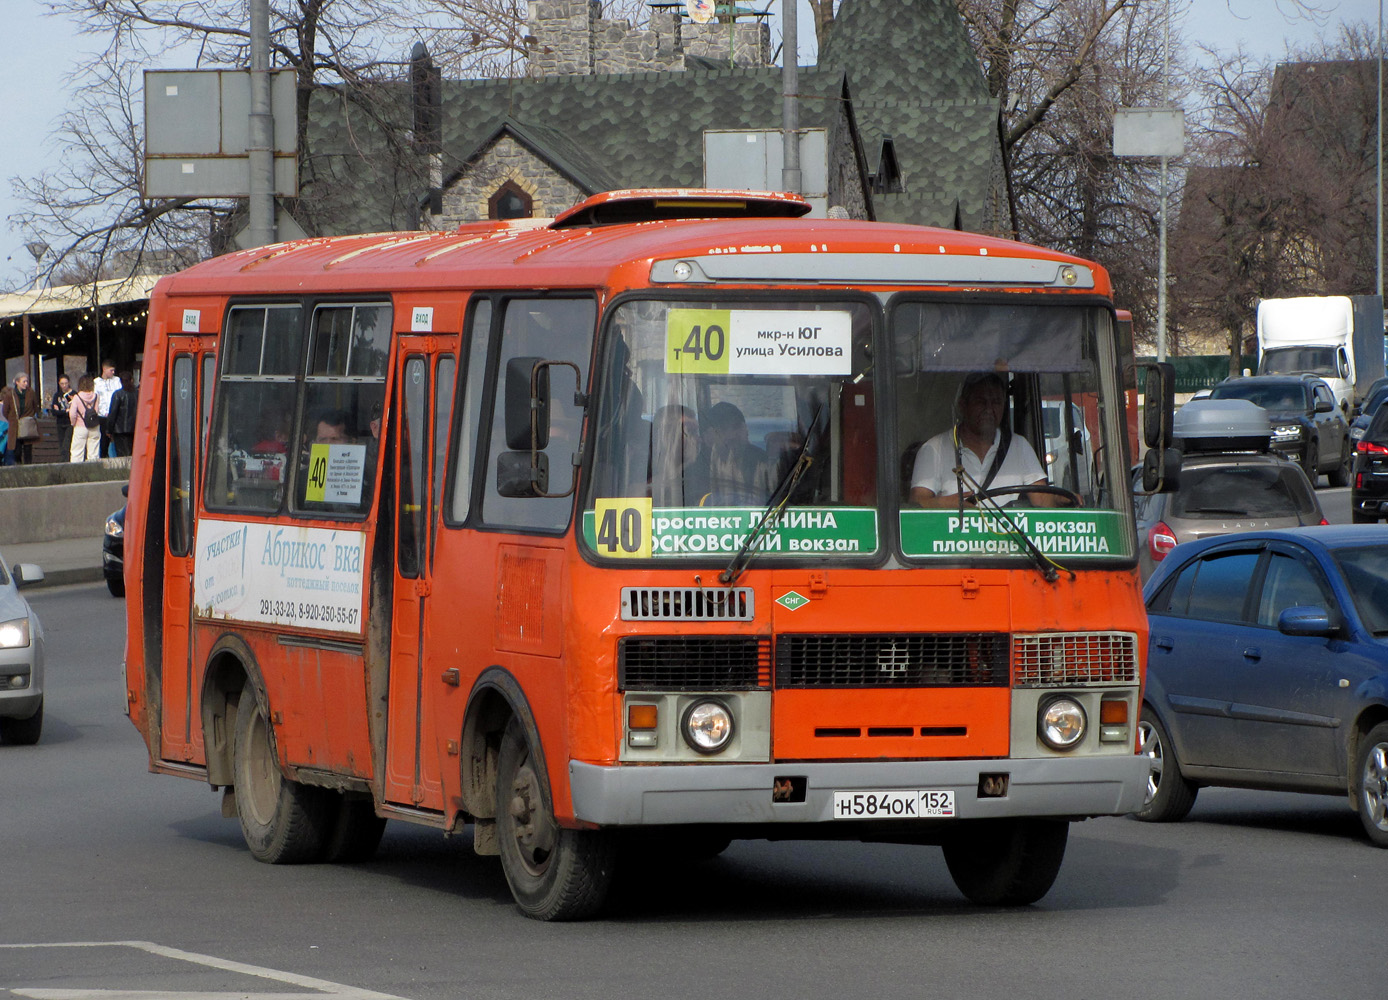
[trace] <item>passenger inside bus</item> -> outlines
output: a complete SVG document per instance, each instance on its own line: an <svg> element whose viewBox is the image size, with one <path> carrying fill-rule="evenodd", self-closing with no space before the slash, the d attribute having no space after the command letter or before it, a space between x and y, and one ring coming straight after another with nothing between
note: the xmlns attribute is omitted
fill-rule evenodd
<svg viewBox="0 0 1388 1000"><path fill-rule="evenodd" d="M652 419L652 435L650 491L655 507L695 506L709 494L708 456L702 445L700 430L694 412L687 407L677 404L668 404L655 412Z"/></svg>
<svg viewBox="0 0 1388 1000"><path fill-rule="evenodd" d="M954 425L925 442L916 453L909 485L910 501L925 508L949 508L959 505L962 479L963 504L977 507L977 494L1002 487L1047 486L1045 470L1028 441L1012 432L1007 417L1007 388L1004 376L995 372L977 372L966 376L958 392ZM1019 497L1036 506L1056 506L1057 497L1047 493L1018 491ZM1010 502L1014 497L1004 495L997 500L1001 505ZM963 467L962 478L954 469Z"/></svg>
<svg viewBox="0 0 1388 1000"><path fill-rule="evenodd" d="M731 402L722 401L709 408L702 421L703 436L708 455L709 489L706 506L765 506L773 486L766 452L750 443L746 419L740 409Z"/></svg>
<svg viewBox="0 0 1388 1000"><path fill-rule="evenodd" d="M314 425L315 431L312 443L321 444L345 444L352 443L352 439L347 430L351 419L346 410L340 409L324 411L318 415Z"/></svg>

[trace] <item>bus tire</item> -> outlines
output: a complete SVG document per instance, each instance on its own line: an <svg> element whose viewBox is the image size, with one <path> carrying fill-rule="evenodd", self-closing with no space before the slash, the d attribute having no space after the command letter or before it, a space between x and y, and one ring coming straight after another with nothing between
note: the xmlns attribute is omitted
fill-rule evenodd
<svg viewBox="0 0 1388 1000"><path fill-rule="evenodd" d="M958 889L973 903L989 906L1028 906L1040 899L1051 889L1062 863L1068 838L1069 821L1042 819L979 820L944 844L943 853L950 873Z"/></svg>
<svg viewBox="0 0 1388 1000"><path fill-rule="evenodd" d="M335 799L323 859L330 863L350 864L369 861L375 856L386 826L386 820L376 815L372 799L368 796L360 796L337 792L331 796Z"/></svg>
<svg viewBox="0 0 1388 1000"><path fill-rule="evenodd" d="M616 853L612 835L606 831L574 830L560 827L554 818L542 768L536 767L521 724L513 718L508 724L502 739L498 759L496 810L499 851L504 873L516 903L525 915L539 920L556 921L583 919L596 913L605 901L613 880Z"/></svg>
<svg viewBox="0 0 1388 1000"><path fill-rule="evenodd" d="M243 836L252 856L263 862L273 864L293 864L317 861L323 857L331 817L329 795L326 790L303 785L284 776L277 761L266 714L253 692L247 690L242 695L237 713L234 755L235 801Z"/></svg>

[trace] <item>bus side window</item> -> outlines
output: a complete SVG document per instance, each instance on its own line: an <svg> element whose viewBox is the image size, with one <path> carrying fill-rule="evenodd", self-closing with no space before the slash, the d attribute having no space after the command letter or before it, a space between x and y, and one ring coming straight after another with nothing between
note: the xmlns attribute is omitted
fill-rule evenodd
<svg viewBox="0 0 1388 1000"><path fill-rule="evenodd" d="M190 356L182 355L175 358L173 367L171 419L169 423L169 552L175 556L185 556L190 552L193 524L193 498L192 494L194 453L193 447L196 415L196 398L194 392L194 359Z"/></svg>
<svg viewBox="0 0 1388 1000"><path fill-rule="evenodd" d="M497 372L505 372L508 360L524 356L572 363L579 369L576 386L573 369L560 364L549 367L551 392L549 440L544 452L548 456L550 475L549 492L560 493L570 488L578 471L572 461L578 451L583 412L574 400L575 390L585 390L597 307L591 298L575 299L509 299L503 322ZM505 424L507 379L496 377L487 472L487 487L483 500L483 517L487 523L528 529L561 530L567 525L573 505L573 497L503 497L497 490L495 471L498 456L508 450Z"/></svg>
<svg viewBox="0 0 1388 1000"><path fill-rule="evenodd" d="M474 484L475 455L478 445L477 434L486 387L486 378L493 307L489 299L476 299L467 326L467 349L466 376L456 454L456 463L451 480L452 495L447 514L448 523L459 524L466 520L470 510Z"/></svg>
<svg viewBox="0 0 1388 1000"><path fill-rule="evenodd" d="M379 452L379 408L383 404L389 352L392 311L389 302L321 306L314 311L302 400L300 440L296 444L295 509L318 514L363 514L371 503Z"/></svg>
<svg viewBox="0 0 1388 1000"><path fill-rule="evenodd" d="M301 309L297 304L232 308L227 317L221 374L215 399L205 492L207 507L272 513L280 509L287 476L288 425L294 411L301 342Z"/></svg>

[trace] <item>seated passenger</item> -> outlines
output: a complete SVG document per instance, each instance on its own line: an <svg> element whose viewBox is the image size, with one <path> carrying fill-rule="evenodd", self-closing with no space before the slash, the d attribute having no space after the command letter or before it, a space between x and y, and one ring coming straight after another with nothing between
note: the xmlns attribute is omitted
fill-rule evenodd
<svg viewBox="0 0 1388 1000"><path fill-rule="evenodd" d="M768 500L772 486L766 453L750 443L745 418L739 408L726 400L712 406L701 421L708 452L709 478L709 495L707 505L764 506Z"/></svg>
<svg viewBox="0 0 1388 1000"><path fill-rule="evenodd" d="M701 443L699 428L693 410L677 404L669 404L656 411L652 419L652 442L650 464L650 493L655 507L697 506L708 494L708 460Z"/></svg>
<svg viewBox="0 0 1388 1000"><path fill-rule="evenodd" d="M1004 487L1047 486L1045 471L1031 446L1023 437L1003 432L1006 409L1006 384L1003 376L991 371L967 375L959 391L956 426L929 439L917 452L910 482L909 501L925 508L950 508L959 505L959 478L953 470L960 465L965 471L963 503L967 506L978 505L970 480L982 491ZM1019 490L1017 494L1037 506L1056 506L1056 495L1045 493L1029 493ZM1009 503L1009 495L999 496L998 504Z"/></svg>

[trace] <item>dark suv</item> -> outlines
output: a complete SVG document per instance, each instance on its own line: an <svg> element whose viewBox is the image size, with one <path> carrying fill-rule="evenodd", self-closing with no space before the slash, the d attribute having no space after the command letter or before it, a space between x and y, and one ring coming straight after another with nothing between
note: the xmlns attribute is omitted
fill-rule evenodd
<svg viewBox="0 0 1388 1000"><path fill-rule="evenodd" d="M1228 379L1212 389L1210 399L1247 399L1267 411L1273 430L1272 451L1300 464L1313 485L1321 473L1327 473L1331 486L1348 485L1351 456L1351 443L1346 419L1335 403L1333 391L1323 379L1307 375L1262 375Z"/></svg>
<svg viewBox="0 0 1388 1000"><path fill-rule="evenodd" d="M1356 523L1376 522L1388 516L1388 405L1381 405L1375 412L1355 449L1350 498L1352 520Z"/></svg>

